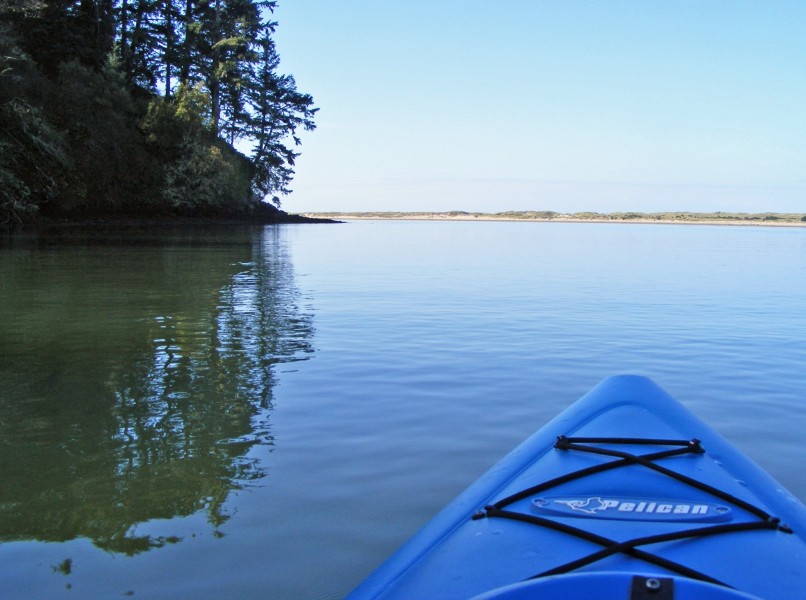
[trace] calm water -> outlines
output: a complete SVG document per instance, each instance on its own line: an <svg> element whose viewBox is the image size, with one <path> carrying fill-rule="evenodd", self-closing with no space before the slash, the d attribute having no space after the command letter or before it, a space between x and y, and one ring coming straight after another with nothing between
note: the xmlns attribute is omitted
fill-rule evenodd
<svg viewBox="0 0 806 600"><path fill-rule="evenodd" d="M803 432L806 420L806 229L594 224L361 222L349 224L85 236L16 237L0 239L0 577L3 598L340 598L441 507L526 436L608 375L628 372L649 375L740 447L802 499L806 499Z"/></svg>

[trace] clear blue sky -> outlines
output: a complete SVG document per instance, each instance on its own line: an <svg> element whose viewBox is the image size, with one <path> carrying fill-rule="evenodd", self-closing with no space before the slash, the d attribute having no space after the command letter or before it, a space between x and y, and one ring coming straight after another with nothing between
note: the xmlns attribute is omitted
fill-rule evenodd
<svg viewBox="0 0 806 600"><path fill-rule="evenodd" d="M312 94L319 109L316 132L304 135L292 194L282 201L289 212L350 210L467 211L541 210L574 211L806 211L806 0L485 0L281 0L275 15L282 72L293 74L301 91Z"/></svg>

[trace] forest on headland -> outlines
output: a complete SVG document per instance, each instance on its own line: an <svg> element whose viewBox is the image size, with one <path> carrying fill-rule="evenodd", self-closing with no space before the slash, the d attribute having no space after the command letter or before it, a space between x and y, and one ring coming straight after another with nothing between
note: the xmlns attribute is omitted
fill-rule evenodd
<svg viewBox="0 0 806 600"><path fill-rule="evenodd" d="M289 192L300 142L299 131L315 129L313 97L298 90L293 76L279 72L280 59L273 37L277 23L271 18L277 3L273 0L0 0L0 225L51 219L204 217L211 219L249 219L261 222L283 219L279 198Z"/></svg>

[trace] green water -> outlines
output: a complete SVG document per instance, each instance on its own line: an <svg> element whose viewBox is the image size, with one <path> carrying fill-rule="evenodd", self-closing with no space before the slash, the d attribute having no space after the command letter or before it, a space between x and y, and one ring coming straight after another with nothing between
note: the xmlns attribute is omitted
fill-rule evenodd
<svg viewBox="0 0 806 600"><path fill-rule="evenodd" d="M51 542L85 538L104 550L131 555L179 541L175 535L140 535L133 530L137 523L204 512L214 532L229 518L222 506L231 492L264 475L259 464L246 453L255 444L272 445L270 420L274 379L272 364L303 359L310 353L311 317L298 310L291 266L276 238L276 229L259 230L162 232L159 236L139 234L31 236L7 240L1 251L0 367L0 541L33 540Z"/></svg>

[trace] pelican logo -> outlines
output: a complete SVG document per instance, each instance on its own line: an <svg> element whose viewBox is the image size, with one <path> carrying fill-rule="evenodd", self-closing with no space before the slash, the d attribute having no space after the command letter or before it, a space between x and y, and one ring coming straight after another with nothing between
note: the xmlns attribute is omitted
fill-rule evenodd
<svg viewBox="0 0 806 600"><path fill-rule="evenodd" d="M621 520L664 521L705 522L723 522L731 520L732 514L730 507L710 503L668 499L598 496L586 496L538 498L532 500L532 507L535 512L557 516L599 518Z"/></svg>
<svg viewBox="0 0 806 600"><path fill-rule="evenodd" d="M607 509L609 505L609 501L606 501L599 497L589 498L583 500L576 499L568 500L555 500L556 503L565 505L575 511L579 511L588 514L594 514L599 511L603 511Z"/></svg>

